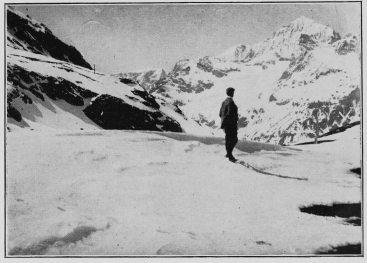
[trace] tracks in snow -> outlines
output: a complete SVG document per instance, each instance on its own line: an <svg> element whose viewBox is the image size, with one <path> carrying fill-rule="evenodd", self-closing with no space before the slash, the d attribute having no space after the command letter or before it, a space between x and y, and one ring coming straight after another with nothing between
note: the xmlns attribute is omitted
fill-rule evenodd
<svg viewBox="0 0 367 263"><path fill-rule="evenodd" d="M240 165L244 166L249 169L253 170L259 173L267 175L279 177L279 178L290 179L299 180L308 181L308 179L307 178L295 177L279 175L263 171L254 167L247 163L243 161L237 161L236 163L240 164Z"/></svg>

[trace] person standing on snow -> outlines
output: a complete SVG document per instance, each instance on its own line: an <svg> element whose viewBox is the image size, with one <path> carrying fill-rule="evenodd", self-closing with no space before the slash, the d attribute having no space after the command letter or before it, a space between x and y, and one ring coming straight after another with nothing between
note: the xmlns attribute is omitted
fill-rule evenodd
<svg viewBox="0 0 367 263"><path fill-rule="evenodd" d="M231 87L226 89L226 93L228 96L226 100L224 100L221 107L219 116L221 117L221 129L224 129L225 133L225 144L227 153L225 157L230 159L230 161L235 162L236 160L232 154L233 149L238 141L237 134L238 111L238 109L236 105L233 100L234 93L235 89Z"/></svg>

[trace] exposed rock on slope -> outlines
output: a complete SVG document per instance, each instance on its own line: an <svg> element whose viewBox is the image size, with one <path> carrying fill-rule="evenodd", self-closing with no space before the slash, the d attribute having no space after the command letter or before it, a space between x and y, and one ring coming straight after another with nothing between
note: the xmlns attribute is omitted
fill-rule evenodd
<svg viewBox="0 0 367 263"><path fill-rule="evenodd" d="M90 69L92 69L90 65L86 62L78 50L74 47L66 44L56 37L53 34L46 26L11 8L7 8L7 45L15 49L23 50L52 57L56 59L68 62Z"/></svg>
<svg viewBox="0 0 367 263"><path fill-rule="evenodd" d="M8 62L7 75L8 121L12 126L36 128L38 123L53 128L76 129L121 129L144 130L166 131L183 132L180 124L161 110L165 107L156 100L138 85L130 86L123 84L113 77L101 73L95 74L90 70L65 62L26 52L21 53L15 49L7 55Z"/></svg>
<svg viewBox="0 0 367 263"><path fill-rule="evenodd" d="M203 129L195 121L187 119L179 108L161 99L157 99L133 81L126 82L119 78L105 74L93 72L76 49L65 44L55 37L45 26L15 10L8 9L7 68L7 106L8 130L15 130L20 128L41 129L47 128L64 129L124 129L181 132L185 131L190 132Z"/></svg>
<svg viewBox="0 0 367 263"><path fill-rule="evenodd" d="M118 77L122 82L126 79L129 80L129 79L137 83L143 87L149 92L151 91L152 87L154 87L155 83L165 78L166 76L166 72L162 69L151 69L153 70L149 70L138 72L134 72L126 73L114 74L114 76Z"/></svg>

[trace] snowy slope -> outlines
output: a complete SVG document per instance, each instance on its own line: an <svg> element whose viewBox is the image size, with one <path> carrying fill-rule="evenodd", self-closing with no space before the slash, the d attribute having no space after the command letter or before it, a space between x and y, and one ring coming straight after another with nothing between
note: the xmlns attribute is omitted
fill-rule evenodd
<svg viewBox="0 0 367 263"><path fill-rule="evenodd" d="M361 197L361 179L350 170L360 166L361 150L359 140L359 125L333 136L335 141L318 145L304 145L290 148L242 140L234 152L235 156L251 166L231 163L224 156L223 138L203 137L174 133L113 131L65 132L28 132L8 133L7 140L7 250L9 255L242 255L310 255L350 245L359 247L362 240L362 229L360 225L347 222L359 219L342 216L324 216L301 212L301 209L321 205L326 206L339 205L360 207ZM346 144L349 151L344 150Z"/></svg>
<svg viewBox="0 0 367 263"><path fill-rule="evenodd" d="M7 69L7 103L8 131L12 131L26 128L33 129L65 129L80 130L113 129L149 130L183 132L188 132L206 135L213 134L208 127L203 127L192 119L187 119L179 108L161 99L157 100L142 87L133 82L99 72L95 73L82 63L78 63L73 60L65 59L73 48L64 44L57 46L57 55L53 54L51 49L46 44L48 36L59 42L46 27L16 11L8 9ZM25 38L23 42L19 37L21 32L28 36L37 32L47 36L32 37L32 41ZM14 34L14 26L9 26L13 23L18 23ZM78 59L82 58L74 54L72 58ZM15 36L18 41L13 41Z"/></svg>
<svg viewBox="0 0 367 263"><path fill-rule="evenodd" d="M8 111L9 123L22 127L32 127L33 123L42 124L53 128L70 129L88 129L93 128L116 129L132 129L182 131L179 123L160 111L160 105L140 87L136 85L132 87L119 82L116 78L100 73L95 74L90 70L72 64L29 52L16 50L9 47L7 58L8 65L7 70L7 79Z"/></svg>
<svg viewBox="0 0 367 263"><path fill-rule="evenodd" d="M215 57L207 57L196 59L187 59L179 61L167 76L154 83L150 89L151 94L180 106L185 115L215 129L219 126L220 120L218 114L221 103L225 98L225 89L233 86L236 90L234 100L238 106L240 115L239 136L244 139L282 144L287 144L314 137L316 123L320 122L319 134L360 119L361 68L359 39L351 34L343 38L331 28L304 17L301 17L274 33L272 37L252 45L238 45Z"/></svg>

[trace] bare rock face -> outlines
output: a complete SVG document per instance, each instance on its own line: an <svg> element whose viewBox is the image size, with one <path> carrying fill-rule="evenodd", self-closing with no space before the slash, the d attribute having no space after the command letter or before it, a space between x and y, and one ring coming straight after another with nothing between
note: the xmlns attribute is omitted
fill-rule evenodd
<svg viewBox="0 0 367 263"><path fill-rule="evenodd" d="M149 112L134 107L126 103L121 99L108 95L100 95L92 103L83 110L87 117L104 129L133 130L167 131L182 132L182 130L178 122L158 111Z"/></svg>
<svg viewBox="0 0 367 263"><path fill-rule="evenodd" d="M347 35L345 38L341 39L333 44L333 45L335 48L335 52L340 55L345 55L351 52L357 52L359 47L359 43L357 37L354 35Z"/></svg>
<svg viewBox="0 0 367 263"><path fill-rule="evenodd" d="M86 62L80 53L75 47L67 45L59 39L44 25L26 16L18 11L8 8L7 11L7 45L17 49L28 51L34 53L52 57L59 60L66 61L90 69L92 69L90 65Z"/></svg>

